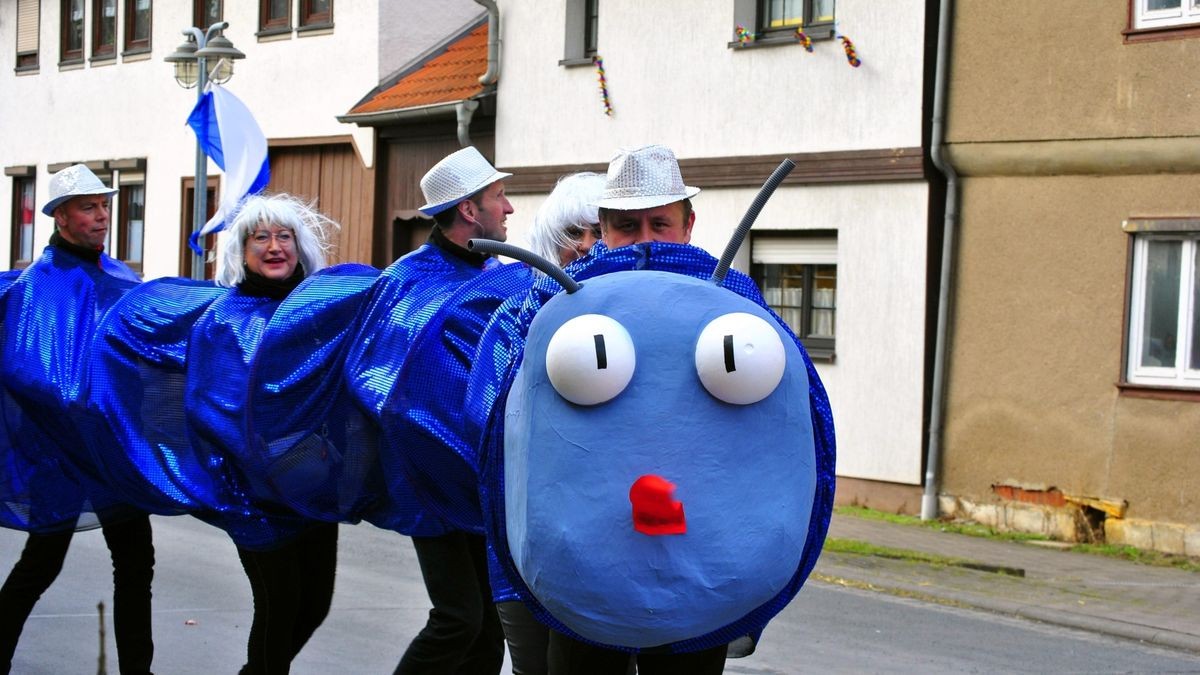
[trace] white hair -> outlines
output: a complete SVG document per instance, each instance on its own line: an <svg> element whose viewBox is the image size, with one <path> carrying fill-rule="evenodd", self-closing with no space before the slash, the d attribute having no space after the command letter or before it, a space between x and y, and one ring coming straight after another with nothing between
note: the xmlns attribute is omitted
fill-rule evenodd
<svg viewBox="0 0 1200 675"><path fill-rule="evenodd" d="M601 198L606 182L606 175L590 172L581 172L562 177L550 194L535 213L529 239L532 250L539 255L557 265L560 259L559 253L563 249L573 248L578 240L567 231L573 227L587 229L599 222L599 210L595 203Z"/></svg>
<svg viewBox="0 0 1200 675"><path fill-rule="evenodd" d="M233 287L245 280L244 251L246 240L261 224L273 224L290 230L295 235L298 261L302 266L306 276L326 267L326 255L330 248L327 230L340 227L337 223L315 210L314 206L288 194L282 193L268 196L256 195L247 198L232 218L232 224L218 234L215 280L218 286Z"/></svg>

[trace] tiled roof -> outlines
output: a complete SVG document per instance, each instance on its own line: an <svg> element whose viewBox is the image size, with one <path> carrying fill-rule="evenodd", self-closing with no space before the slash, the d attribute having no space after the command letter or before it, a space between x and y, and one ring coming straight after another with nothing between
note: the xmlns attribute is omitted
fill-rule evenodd
<svg viewBox="0 0 1200 675"><path fill-rule="evenodd" d="M349 114L371 113L460 101L478 94L484 87L478 80L487 70L487 47L488 31L486 22L460 39L447 46L446 51L430 60L413 72L403 77L395 84L353 108Z"/></svg>

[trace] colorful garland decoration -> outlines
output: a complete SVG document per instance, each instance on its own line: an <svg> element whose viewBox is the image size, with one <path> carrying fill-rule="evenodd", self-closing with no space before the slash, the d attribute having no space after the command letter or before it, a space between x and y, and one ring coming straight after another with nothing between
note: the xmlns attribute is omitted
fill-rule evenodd
<svg viewBox="0 0 1200 675"><path fill-rule="evenodd" d="M602 99L606 115L610 117L614 115L607 87L607 83L602 58L597 55L593 57L593 62L596 66L600 91L602 95Z"/></svg>
<svg viewBox="0 0 1200 675"><path fill-rule="evenodd" d="M750 32L742 25L738 24L735 30L737 40L741 46L745 46L748 43L754 41L755 37L754 33Z"/></svg>
<svg viewBox="0 0 1200 675"><path fill-rule="evenodd" d="M861 61L857 56L854 46L850 39L843 35L839 35L838 38L842 41L848 61L851 66L856 68L861 65Z"/></svg>
<svg viewBox="0 0 1200 675"><path fill-rule="evenodd" d="M796 28L795 34L801 45L807 52L812 53L814 50L811 38L804 33L801 28Z"/></svg>

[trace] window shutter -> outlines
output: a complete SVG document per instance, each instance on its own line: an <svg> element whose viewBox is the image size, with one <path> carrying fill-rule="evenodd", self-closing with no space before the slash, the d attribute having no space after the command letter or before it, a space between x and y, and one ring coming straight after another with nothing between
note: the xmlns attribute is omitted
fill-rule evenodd
<svg viewBox="0 0 1200 675"><path fill-rule="evenodd" d="M16 48L18 54L37 52L39 45L39 32L38 28L39 8L39 0L18 0L17 15L17 43Z"/></svg>
<svg viewBox="0 0 1200 675"><path fill-rule="evenodd" d="M832 237L813 238L799 237L754 237L752 241L752 262L759 264L837 264L837 239Z"/></svg>

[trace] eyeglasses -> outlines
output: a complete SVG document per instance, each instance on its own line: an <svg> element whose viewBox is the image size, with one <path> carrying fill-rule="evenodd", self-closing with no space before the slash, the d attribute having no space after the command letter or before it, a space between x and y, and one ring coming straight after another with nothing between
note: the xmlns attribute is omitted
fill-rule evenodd
<svg viewBox="0 0 1200 675"><path fill-rule="evenodd" d="M294 238L293 234L289 231L271 232L259 230L250 235L250 239L256 246L263 247L267 247L273 238L280 246L285 247L293 244Z"/></svg>

